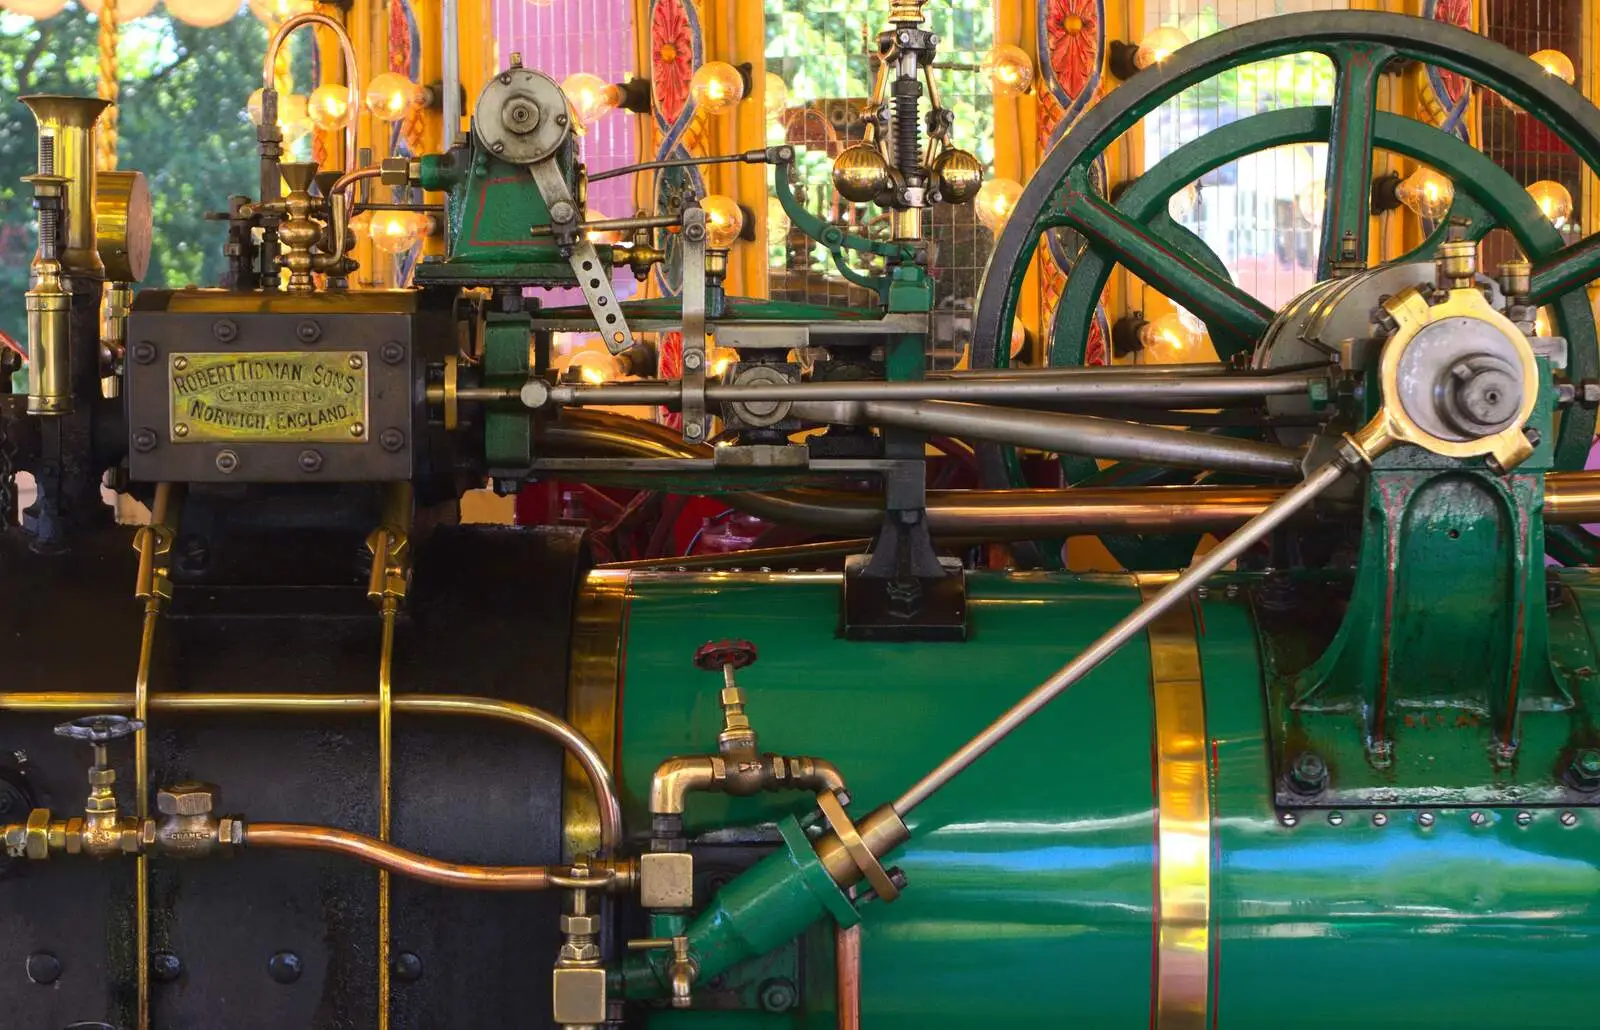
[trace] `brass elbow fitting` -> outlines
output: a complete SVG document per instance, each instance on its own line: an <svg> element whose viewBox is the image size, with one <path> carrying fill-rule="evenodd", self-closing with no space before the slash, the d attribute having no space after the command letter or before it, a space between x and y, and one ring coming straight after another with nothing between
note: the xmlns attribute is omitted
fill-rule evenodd
<svg viewBox="0 0 1600 1030"><path fill-rule="evenodd" d="M758 735L746 711L746 698L735 678L735 671L756 661L755 647L745 641L723 641L705 644L696 652L695 663L706 671L720 670L724 680L719 697L723 713L723 726L718 738L718 755L670 757L658 767L651 780L650 809L653 816L681 816L689 792L717 792L740 797L785 790L826 791L839 795L848 804L844 779L834 764L819 758L758 752Z"/></svg>

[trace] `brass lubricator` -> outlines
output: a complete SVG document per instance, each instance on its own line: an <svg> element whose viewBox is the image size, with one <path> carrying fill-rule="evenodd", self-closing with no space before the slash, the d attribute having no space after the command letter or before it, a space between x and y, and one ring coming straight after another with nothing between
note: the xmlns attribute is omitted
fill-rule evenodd
<svg viewBox="0 0 1600 1030"><path fill-rule="evenodd" d="M285 162L277 166L290 191L282 198L245 205L240 212L245 217L265 217L277 223L277 240L283 251L277 260L290 271L287 290L294 293L309 293L315 290L314 272L337 278L346 276L359 266L346 252L354 241L343 227L348 215L345 191L335 188L332 197L313 196L311 189L317 177L317 164L310 162Z"/></svg>

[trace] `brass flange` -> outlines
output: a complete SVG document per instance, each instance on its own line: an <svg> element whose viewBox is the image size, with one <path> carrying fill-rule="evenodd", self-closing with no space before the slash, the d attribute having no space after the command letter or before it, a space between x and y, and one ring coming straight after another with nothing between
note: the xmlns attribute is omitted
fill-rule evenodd
<svg viewBox="0 0 1600 1030"><path fill-rule="evenodd" d="M1425 288L1415 287L1390 298L1383 306L1397 326L1383 351L1379 372L1383 398L1382 411L1350 441L1369 457L1396 443L1409 443L1452 459L1486 456L1501 470L1513 468L1532 454L1534 444L1523 431L1538 401L1539 375L1535 354L1527 337L1474 287L1451 289L1442 300L1434 301ZM1448 389L1439 384L1439 374L1462 375L1469 381L1484 373L1478 364L1487 362L1494 381L1485 394L1486 409L1496 412L1481 434L1470 426L1452 425Z"/></svg>
<svg viewBox="0 0 1600 1030"><path fill-rule="evenodd" d="M841 887L851 886L864 878L882 901L894 901L901 891L878 859L909 839L909 831L891 804L882 806L867 815L859 825L853 822L835 795L827 790L817 794L818 805L832 832L817 841L815 850L827 871Z"/></svg>

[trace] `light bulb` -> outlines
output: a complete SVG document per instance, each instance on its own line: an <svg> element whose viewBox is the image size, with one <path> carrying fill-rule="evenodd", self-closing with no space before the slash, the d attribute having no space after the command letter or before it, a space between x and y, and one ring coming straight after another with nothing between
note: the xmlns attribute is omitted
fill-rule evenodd
<svg viewBox="0 0 1600 1030"><path fill-rule="evenodd" d="M50 18L61 12L65 6L65 0L0 0L0 8L23 16L41 20Z"/></svg>
<svg viewBox="0 0 1600 1030"><path fill-rule="evenodd" d="M1552 323L1548 308L1541 308L1537 311L1535 326L1535 335L1541 337L1548 337L1553 335Z"/></svg>
<svg viewBox="0 0 1600 1030"><path fill-rule="evenodd" d="M1174 311L1146 323L1139 331L1139 338L1143 346L1143 361L1155 364L1179 363L1193 359L1193 355L1200 342L1201 334L1194 331L1185 321L1180 313Z"/></svg>
<svg viewBox="0 0 1600 1030"><path fill-rule="evenodd" d="M1542 180L1527 187L1527 191L1538 206L1545 217L1558 229L1565 227L1572 213L1573 203L1571 194L1561 183L1551 180Z"/></svg>
<svg viewBox="0 0 1600 1030"><path fill-rule="evenodd" d="M980 222L996 234L1000 233L1009 219L1022 192L1022 185L1013 179L990 179L985 182L978 192L975 204L975 211Z"/></svg>
<svg viewBox="0 0 1600 1030"><path fill-rule="evenodd" d="M792 227L791 220L776 197L769 196L767 208L767 238L769 247L781 247L785 246Z"/></svg>
<svg viewBox="0 0 1600 1030"><path fill-rule="evenodd" d="M1009 354L1012 359L1018 359L1027 345L1027 332L1024 324L1020 317L1014 317L1009 345Z"/></svg>
<svg viewBox="0 0 1600 1030"><path fill-rule="evenodd" d="M621 377L621 369L617 359L604 349L591 346L587 346L573 354L567 364L567 368L576 368L584 382L591 385L598 385Z"/></svg>
<svg viewBox="0 0 1600 1030"><path fill-rule="evenodd" d="M392 122L402 119L413 109L420 106L422 101L422 88L402 74L395 72L385 72L375 77L370 81L364 97L365 106L372 115L383 121Z"/></svg>
<svg viewBox="0 0 1600 1030"><path fill-rule="evenodd" d="M725 62L711 61L702 65L695 71L690 84L690 91L697 105L708 115L715 115L730 109L744 98L745 90L742 76L737 68Z"/></svg>
<svg viewBox="0 0 1600 1030"><path fill-rule="evenodd" d="M728 250L739 237L743 229L744 215L738 204L731 198L720 195L707 195L700 203L705 213L708 248L715 250Z"/></svg>
<svg viewBox="0 0 1600 1030"><path fill-rule="evenodd" d="M280 94L277 101L277 123L282 141L286 144L293 143L311 132L312 124L306 96L296 94ZM257 88L248 98L247 109L251 122L257 126L261 125L262 113L263 89Z"/></svg>
<svg viewBox="0 0 1600 1030"><path fill-rule="evenodd" d="M582 125L591 125L618 106L621 100L620 89L591 73L579 72L568 76L562 83L561 87L576 118Z"/></svg>
<svg viewBox="0 0 1600 1030"><path fill-rule="evenodd" d="M155 7L155 0L126 0L117 4L117 18L119 22L128 22L149 15ZM89 12L98 15L101 9L101 0L80 0L82 7Z"/></svg>
<svg viewBox="0 0 1600 1030"><path fill-rule="evenodd" d="M1575 67L1571 59L1560 50L1544 49L1531 55L1531 60L1540 66L1545 73L1561 79L1569 85L1574 84L1576 77Z"/></svg>
<svg viewBox="0 0 1600 1030"><path fill-rule="evenodd" d="M421 212L395 210L373 212L369 232L375 248L388 254L405 254L419 243L428 230L427 216Z"/></svg>
<svg viewBox="0 0 1600 1030"><path fill-rule="evenodd" d="M713 346L710 350L710 358L711 376L720 378L727 372L728 368L739 360L738 351L732 348Z"/></svg>
<svg viewBox="0 0 1600 1030"><path fill-rule="evenodd" d="M171 16L191 26L206 28L219 26L231 20L238 14L242 5L241 0L166 0L166 8Z"/></svg>
<svg viewBox="0 0 1600 1030"><path fill-rule="evenodd" d="M1199 186L1195 183L1191 182L1172 195L1168 203L1168 211L1171 218L1178 222L1186 222L1191 220L1199 201Z"/></svg>
<svg viewBox="0 0 1600 1030"><path fill-rule="evenodd" d="M343 85L330 83L317 87L310 95L307 101L309 117L317 128L326 131L342 129L349 123L352 113L349 109L349 88Z"/></svg>
<svg viewBox="0 0 1600 1030"><path fill-rule="evenodd" d="M767 72L765 76L764 111L768 121L779 119L787 109L788 103L788 89L784 81L777 73Z"/></svg>
<svg viewBox="0 0 1600 1030"><path fill-rule="evenodd" d="M590 229L585 232L588 239L592 244L609 245L622 243L623 233L619 230L602 230ZM590 223L608 220L608 216L597 209L591 207L586 214L585 221Z"/></svg>
<svg viewBox="0 0 1600 1030"><path fill-rule="evenodd" d="M248 7L257 18L268 25L279 24L297 15L311 12L314 7L314 0L248 0Z"/></svg>
<svg viewBox="0 0 1600 1030"><path fill-rule="evenodd" d="M1296 209L1302 217L1314 227L1322 224L1326 203L1326 183L1320 179L1313 179L1297 192L1295 198Z"/></svg>
<svg viewBox="0 0 1600 1030"><path fill-rule="evenodd" d="M373 215L372 211L363 211L348 220L348 230L351 237L355 239L370 238L371 234Z"/></svg>
<svg viewBox="0 0 1600 1030"><path fill-rule="evenodd" d="M1417 168L1396 187L1396 197L1420 217L1427 220L1437 222L1445 217L1453 203L1454 197L1453 183L1449 178L1426 166Z"/></svg>
<svg viewBox="0 0 1600 1030"><path fill-rule="evenodd" d="M982 67L990 82L994 95L998 97L1014 97L1028 92L1032 85L1034 77L1034 65L1028 54L1016 45L1002 44L991 49L984 60Z"/></svg>
<svg viewBox="0 0 1600 1030"><path fill-rule="evenodd" d="M1165 61L1174 52L1189 44L1191 40L1182 30L1174 26L1160 26L1150 32L1141 41L1134 57L1135 66L1141 70Z"/></svg>

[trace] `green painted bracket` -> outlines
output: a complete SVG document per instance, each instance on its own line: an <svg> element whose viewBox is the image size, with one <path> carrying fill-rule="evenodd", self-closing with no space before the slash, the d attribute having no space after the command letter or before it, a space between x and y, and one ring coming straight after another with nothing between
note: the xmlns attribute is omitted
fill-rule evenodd
<svg viewBox="0 0 1600 1030"><path fill-rule="evenodd" d="M806 209L793 194L789 174L793 161L778 161L774 167L774 194L793 225L828 251L840 273L850 282L877 293L884 304L889 305L892 286L889 278L860 273L849 266L844 255L845 250L885 257L893 265L915 268L913 249L903 244L872 240L846 232L841 228L829 224Z"/></svg>
<svg viewBox="0 0 1600 1030"><path fill-rule="evenodd" d="M698 966L698 981L707 981L740 962L766 954L793 940L816 922L829 916L844 928L860 923L860 914L825 869L795 817L788 816L777 822L784 846L723 887L707 907L687 928L690 950ZM625 999L659 998L669 992L667 969L672 959L669 953L652 952L631 956L611 972L611 990Z"/></svg>
<svg viewBox="0 0 1600 1030"><path fill-rule="evenodd" d="M1302 603L1300 616L1261 610L1261 640L1280 770L1291 769L1300 753L1314 750L1335 773L1321 804L1361 804L1388 799L1433 804L1469 801L1479 791L1484 804L1539 800L1528 793L1545 791L1544 802L1561 801L1551 759L1564 751L1583 716L1574 702L1567 676L1557 674L1545 589L1544 476L1553 459L1550 426L1555 396L1548 364L1539 360L1544 385L1532 425L1542 435L1533 455L1511 475L1496 474L1480 459L1452 461L1404 444L1377 459L1367 480L1360 557L1351 594L1337 632L1318 655L1315 639L1327 627L1299 623L1301 617L1324 622L1327 610Z"/></svg>

